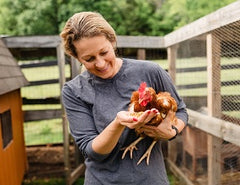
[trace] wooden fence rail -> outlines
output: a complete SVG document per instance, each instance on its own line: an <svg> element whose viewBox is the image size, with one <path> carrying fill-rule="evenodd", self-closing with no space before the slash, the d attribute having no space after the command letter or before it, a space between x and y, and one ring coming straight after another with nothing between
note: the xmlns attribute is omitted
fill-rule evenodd
<svg viewBox="0 0 240 185"><path fill-rule="evenodd" d="M221 119L216 118L200 113L199 112L188 109L189 119L189 124L207 133L215 136L229 142L234 144L238 146L240 146L239 138L240 134L240 127L237 125L230 122L225 121Z"/></svg>

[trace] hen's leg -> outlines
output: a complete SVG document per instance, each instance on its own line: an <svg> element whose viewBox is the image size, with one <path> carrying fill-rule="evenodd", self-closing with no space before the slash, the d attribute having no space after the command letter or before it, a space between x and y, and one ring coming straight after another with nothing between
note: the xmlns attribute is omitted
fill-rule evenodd
<svg viewBox="0 0 240 185"><path fill-rule="evenodd" d="M122 154L122 159L123 159L128 151L130 151L130 158L132 159L133 152L134 148L136 151L137 149L136 145L143 139L146 137L139 137L138 139L133 142L127 147L126 148L124 151L123 156Z"/></svg>
<svg viewBox="0 0 240 185"><path fill-rule="evenodd" d="M147 165L149 165L150 154L151 154L152 149L156 143L158 141L154 140L150 146L144 154L140 159L137 164L137 165L141 163L144 158L148 158L146 160Z"/></svg>

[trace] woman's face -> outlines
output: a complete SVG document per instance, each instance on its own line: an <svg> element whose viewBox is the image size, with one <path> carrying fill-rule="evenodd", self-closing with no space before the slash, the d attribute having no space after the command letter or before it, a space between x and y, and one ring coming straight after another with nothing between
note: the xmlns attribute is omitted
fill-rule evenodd
<svg viewBox="0 0 240 185"><path fill-rule="evenodd" d="M79 40L74 42L74 45L76 49L76 51L78 55L78 59L86 68L89 72L101 78L106 79L114 77L114 75L118 72L120 68L122 63L121 59L117 58L116 57L113 46L113 45L114 44L107 40L105 36L94 36L96 37L87 38L83 38Z"/></svg>

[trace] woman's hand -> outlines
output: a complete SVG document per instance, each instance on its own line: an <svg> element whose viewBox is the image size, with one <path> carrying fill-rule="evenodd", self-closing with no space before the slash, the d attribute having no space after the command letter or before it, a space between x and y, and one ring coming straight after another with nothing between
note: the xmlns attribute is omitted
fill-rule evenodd
<svg viewBox="0 0 240 185"><path fill-rule="evenodd" d="M158 111L157 109L153 109L142 112L144 113L140 116L138 117L131 116L131 113L128 111L122 111L118 113L116 118L120 124L125 126L131 129L138 129L140 128L150 121L151 119L157 115Z"/></svg>
<svg viewBox="0 0 240 185"><path fill-rule="evenodd" d="M145 133L148 136L157 139L157 140L162 139L167 140L173 137L176 133L177 132L173 129L172 128L172 122L175 116L175 112L171 111L169 111L166 118L157 126L145 125L140 128L140 131Z"/></svg>

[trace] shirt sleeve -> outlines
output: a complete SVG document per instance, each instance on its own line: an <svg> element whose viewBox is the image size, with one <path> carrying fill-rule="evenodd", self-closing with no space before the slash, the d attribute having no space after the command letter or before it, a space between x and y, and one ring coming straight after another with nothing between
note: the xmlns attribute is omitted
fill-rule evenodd
<svg viewBox="0 0 240 185"><path fill-rule="evenodd" d="M186 126L188 122L188 116L185 103L184 102L180 96L179 96L173 83L171 78L167 72L159 66L154 69L157 69L157 75L155 77L155 79L158 78L158 80L154 80L154 84L155 84L157 90L160 90L169 92L174 99L176 100L178 107L176 114L177 118L181 119L185 124ZM155 74L156 74L156 73L152 73Z"/></svg>
<svg viewBox="0 0 240 185"><path fill-rule="evenodd" d="M75 95L70 87L66 84L65 84L62 90L62 98L63 102L67 115L67 117L69 122L69 126L70 132L74 139L80 150L83 154L85 158L91 158L92 160L101 161L108 157L109 154L102 155L95 152L92 148L92 142L95 137L99 134L95 126L94 121L92 116L91 105L88 104L83 101Z"/></svg>

